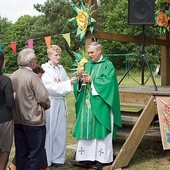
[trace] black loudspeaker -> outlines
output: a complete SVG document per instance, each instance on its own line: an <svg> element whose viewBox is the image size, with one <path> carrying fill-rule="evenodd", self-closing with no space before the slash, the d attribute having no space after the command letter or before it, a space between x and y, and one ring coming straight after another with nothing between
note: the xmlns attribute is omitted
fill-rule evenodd
<svg viewBox="0 0 170 170"><path fill-rule="evenodd" d="M154 24L154 19L155 11L154 13L155 7L155 0L128 0L128 22L129 24L140 25L149 25Z"/></svg>

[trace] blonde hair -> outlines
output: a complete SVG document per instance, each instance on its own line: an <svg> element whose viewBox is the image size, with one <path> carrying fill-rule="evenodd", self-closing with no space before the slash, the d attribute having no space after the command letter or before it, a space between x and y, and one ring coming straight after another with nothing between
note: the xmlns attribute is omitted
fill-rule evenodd
<svg viewBox="0 0 170 170"><path fill-rule="evenodd" d="M61 53L62 51L62 49L57 45L50 45L47 49L47 53L48 55L54 52Z"/></svg>

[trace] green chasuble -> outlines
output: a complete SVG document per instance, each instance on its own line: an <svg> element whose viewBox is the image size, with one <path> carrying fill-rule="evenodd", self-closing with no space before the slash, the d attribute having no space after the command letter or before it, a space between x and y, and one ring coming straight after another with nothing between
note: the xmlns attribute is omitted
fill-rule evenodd
<svg viewBox="0 0 170 170"><path fill-rule="evenodd" d="M90 82L86 85L82 86L80 90L78 90L78 83L74 85L74 92L76 100L75 106L76 112L76 119L75 128L73 134L73 136L79 139L102 139L106 137L111 131L111 119L110 114L112 110L114 116L113 133L113 138L115 138L117 130L122 127L121 121L120 104L118 87L116 74L115 69L111 61L109 61L107 57L103 57L101 61L97 62L92 62L90 61L84 64L84 69L92 78L94 87L98 94L99 95L92 95L92 90Z"/></svg>

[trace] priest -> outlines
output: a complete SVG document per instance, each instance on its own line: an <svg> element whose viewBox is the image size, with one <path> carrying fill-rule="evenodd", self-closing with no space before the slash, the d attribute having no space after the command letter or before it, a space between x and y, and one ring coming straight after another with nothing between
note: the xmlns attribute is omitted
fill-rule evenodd
<svg viewBox="0 0 170 170"><path fill-rule="evenodd" d="M86 62L83 69L78 69L77 73L79 77L79 81L74 86L74 92L76 100L75 106L76 114L76 121L73 136L78 139L77 149L76 154L76 161L80 165L88 167L94 166L94 163L97 168L102 168L103 165L113 162L113 149L112 140L115 139L117 130L122 126L121 120L120 105L119 94L117 80L116 72L114 67L111 61L107 57L102 55L102 48L100 44L96 42L92 42L91 44L87 46L87 52L90 58L90 61Z"/></svg>

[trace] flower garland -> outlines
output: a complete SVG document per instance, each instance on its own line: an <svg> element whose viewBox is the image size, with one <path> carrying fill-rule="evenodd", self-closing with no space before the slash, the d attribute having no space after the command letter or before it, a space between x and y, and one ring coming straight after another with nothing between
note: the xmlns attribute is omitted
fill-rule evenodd
<svg viewBox="0 0 170 170"><path fill-rule="evenodd" d="M161 35L165 33L167 31L165 30L170 31L170 0L156 0L156 6L158 10L156 12L156 23L159 27L159 32Z"/></svg>
<svg viewBox="0 0 170 170"><path fill-rule="evenodd" d="M76 24L77 24L76 35L76 36L80 36L80 41L82 41L84 39L85 35L88 30L92 33L93 33L94 27L93 23L96 22L94 18L92 18L92 15L94 11L92 11L92 9L94 5L89 8L88 8L84 5L82 1L81 2L81 8L76 7L74 4L71 4L74 11L76 11L77 15L77 16L69 20L69 22Z"/></svg>

